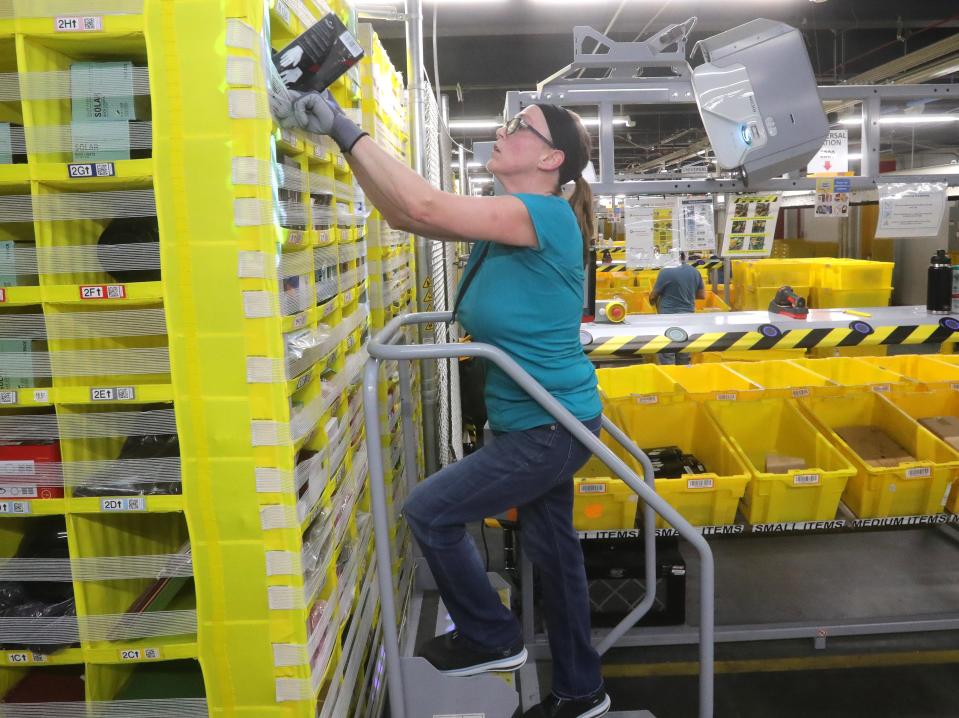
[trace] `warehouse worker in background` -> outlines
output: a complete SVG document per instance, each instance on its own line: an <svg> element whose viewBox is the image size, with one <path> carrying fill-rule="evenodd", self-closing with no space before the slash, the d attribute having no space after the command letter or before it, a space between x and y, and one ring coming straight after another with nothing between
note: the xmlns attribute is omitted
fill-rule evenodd
<svg viewBox="0 0 959 718"><path fill-rule="evenodd" d="M593 193L581 173L591 157L590 138L577 115L553 105L530 105L499 129L488 169L509 192L503 197L466 197L439 190L383 150L343 113L330 96L313 93L288 99L273 97L271 104L281 124L328 135L340 146L364 192L392 227L435 239L475 242L459 288L457 318L474 340L497 346L514 359L596 435L600 430L601 410L596 375L580 344L579 334L588 243L593 233ZM428 562L456 630L428 641L418 652L444 674L459 676L518 669L528 657L518 621L492 588L466 524L518 507L524 549L539 570L553 664L552 693L523 716L527 718L595 718L610 710L597 653L590 643L590 609L582 550L572 523L573 475L589 458L590 451L493 364L487 366L485 398L494 441L415 486L402 511ZM576 183L569 202L560 194L562 186Z"/></svg>
<svg viewBox="0 0 959 718"><path fill-rule="evenodd" d="M679 266L663 268L659 271L655 285L650 294L650 303L656 306L659 314L693 313L696 309L695 301L705 299L705 286L700 272L686 263L686 252L680 252L680 262ZM658 355L661 365L687 365L691 363L691 354L676 352L665 352Z"/></svg>

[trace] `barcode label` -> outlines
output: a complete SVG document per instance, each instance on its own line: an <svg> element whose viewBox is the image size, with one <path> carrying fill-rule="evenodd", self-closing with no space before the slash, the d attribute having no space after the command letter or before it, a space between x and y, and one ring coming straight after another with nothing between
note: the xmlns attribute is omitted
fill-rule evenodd
<svg viewBox="0 0 959 718"><path fill-rule="evenodd" d="M808 388L793 388L792 391L792 397L797 398L807 397L811 394Z"/></svg>
<svg viewBox="0 0 959 718"><path fill-rule="evenodd" d="M80 300L126 299L125 285L82 285L80 288Z"/></svg>
<svg viewBox="0 0 959 718"><path fill-rule="evenodd" d="M16 515L29 514L31 513L31 506L29 501L0 501L0 514L12 514Z"/></svg>
<svg viewBox="0 0 959 718"><path fill-rule="evenodd" d="M303 243L304 239L304 233L298 230L290 231L287 243L290 246L296 246Z"/></svg>
<svg viewBox="0 0 959 718"><path fill-rule="evenodd" d="M113 177L116 175L115 164L111 162L103 163L84 163L80 164L72 163L68 165L68 176L72 179L79 179L95 177Z"/></svg>
<svg viewBox="0 0 959 718"><path fill-rule="evenodd" d="M135 387L116 387L114 388L91 388L90 393L90 397L91 401L129 401L135 399Z"/></svg>
<svg viewBox="0 0 959 718"><path fill-rule="evenodd" d="M656 404L660 401L658 395L652 394L648 395L636 396L636 403L646 405L652 404Z"/></svg>
<svg viewBox="0 0 959 718"><path fill-rule="evenodd" d="M119 651L120 660L126 662L132 661L153 660L159 660L161 654L159 648L147 648L143 649L123 649Z"/></svg>
<svg viewBox="0 0 959 718"><path fill-rule="evenodd" d="M4 484L0 486L0 497L7 498L33 499L38 497L38 488L35 486L20 486L8 484Z"/></svg>
<svg viewBox="0 0 959 718"><path fill-rule="evenodd" d="M35 403L49 403L49 391L45 389L39 390L34 390L33 394L33 398Z"/></svg>
<svg viewBox="0 0 959 718"><path fill-rule="evenodd" d="M48 663L48 657L42 654L31 652L19 652L11 652L7 654L7 662L13 664L44 663Z"/></svg>
<svg viewBox="0 0 959 718"><path fill-rule="evenodd" d="M98 16L60 16L55 18L55 23L54 27L56 32L93 32L102 31L102 17Z"/></svg>
<svg viewBox="0 0 959 718"><path fill-rule="evenodd" d="M294 317L293 326L296 330L305 326L307 321L307 314L308 313L304 312Z"/></svg>
<svg viewBox="0 0 959 718"><path fill-rule="evenodd" d="M288 129L281 130L281 140L291 146L295 146L299 143L296 135L293 131Z"/></svg>
<svg viewBox="0 0 959 718"><path fill-rule="evenodd" d="M713 479L688 479L687 482L687 489L702 489L713 488L714 483Z"/></svg>
<svg viewBox="0 0 959 718"><path fill-rule="evenodd" d="M605 484L579 484L579 493L583 494L592 493L606 493L607 488Z"/></svg>
<svg viewBox="0 0 959 718"><path fill-rule="evenodd" d="M959 391L959 383L954 383L952 384L951 385L951 389ZM3 300L1 299L0 299L1 302Z"/></svg>
<svg viewBox="0 0 959 718"><path fill-rule="evenodd" d="M873 391L882 393L891 392L891 384L879 384L872 387Z"/></svg>
<svg viewBox="0 0 959 718"><path fill-rule="evenodd" d="M0 303L2 303L6 302L6 293L5 289L1 288L0 289Z"/></svg>
<svg viewBox="0 0 959 718"><path fill-rule="evenodd" d="M720 401L736 401L738 398L738 394L735 392L726 392L722 393L717 393L716 399Z"/></svg>
<svg viewBox="0 0 959 718"><path fill-rule="evenodd" d="M7 404L18 404L18 396L16 391L0 391L0 405Z"/></svg>
<svg viewBox="0 0 959 718"><path fill-rule="evenodd" d="M793 478L794 485L818 485L820 482L820 474L796 474Z"/></svg>
<svg viewBox="0 0 959 718"><path fill-rule="evenodd" d="M107 498L101 499L101 511L108 512L137 512L146 510L146 501L144 497L121 498Z"/></svg>
<svg viewBox="0 0 959 718"><path fill-rule="evenodd" d="M340 40L348 50L354 58L360 57L364 51L348 31L342 33L339 38Z"/></svg>
<svg viewBox="0 0 959 718"><path fill-rule="evenodd" d="M923 478L927 478L931 476L931 468L927 467L914 467L916 468L907 469L904 476L908 479Z"/></svg>
<svg viewBox="0 0 959 718"><path fill-rule="evenodd" d="M31 460L21 460L17 461L0 461L0 475L5 476L31 476L35 475L35 462Z"/></svg>
<svg viewBox="0 0 959 718"><path fill-rule="evenodd" d="M312 374L308 372L299 379L296 384L296 389L297 391L301 389L309 382L312 377Z"/></svg>

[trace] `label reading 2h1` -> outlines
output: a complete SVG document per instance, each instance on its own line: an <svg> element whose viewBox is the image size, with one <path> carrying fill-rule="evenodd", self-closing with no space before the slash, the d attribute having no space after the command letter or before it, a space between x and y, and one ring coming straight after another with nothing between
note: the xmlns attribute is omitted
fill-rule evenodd
<svg viewBox="0 0 959 718"><path fill-rule="evenodd" d="M81 179L99 177L116 177L115 163L111 162L104 162L102 163L72 163L68 165L68 171L70 179Z"/></svg>
<svg viewBox="0 0 959 718"><path fill-rule="evenodd" d="M98 16L59 16L55 18L55 25L54 27L56 32L93 32L102 31L103 28L102 17Z"/></svg>

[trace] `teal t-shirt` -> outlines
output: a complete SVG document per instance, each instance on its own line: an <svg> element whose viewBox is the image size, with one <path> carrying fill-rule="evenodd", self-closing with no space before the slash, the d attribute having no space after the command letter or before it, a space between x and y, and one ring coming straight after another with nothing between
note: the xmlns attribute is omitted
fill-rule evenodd
<svg viewBox="0 0 959 718"><path fill-rule="evenodd" d="M686 264L675 267L665 268L659 271L653 290L659 295L658 306L658 314L693 313L696 308L696 293L704 289L703 277L698 270Z"/></svg>
<svg viewBox="0 0 959 718"><path fill-rule="evenodd" d="M579 334L583 303L584 279L582 238L576 218L568 202L559 196L517 194L529 213L539 241L538 248L518 247L489 242L488 252L458 308L458 319L474 341L491 344L505 351L579 420L589 420L602 412L594 368L583 351ZM485 396L490 426L495 431L519 431L555 422L553 418L497 367L487 363ZM468 274L486 243L476 242L463 276Z"/></svg>

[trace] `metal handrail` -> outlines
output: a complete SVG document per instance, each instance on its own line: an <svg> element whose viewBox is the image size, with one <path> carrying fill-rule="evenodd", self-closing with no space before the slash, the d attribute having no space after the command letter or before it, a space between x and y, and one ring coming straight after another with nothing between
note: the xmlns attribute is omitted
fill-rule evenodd
<svg viewBox="0 0 959 718"><path fill-rule="evenodd" d="M477 357L493 362L639 495L646 505L646 526L649 531L653 512L657 513L672 525L698 552L701 564L699 718L711 718L713 706L714 586L714 564L711 549L701 534L618 457L510 357L499 348L487 344L393 345L401 327L423 323L452 322L451 312L422 312L394 318L368 344L369 359L364 373L364 407L367 438L371 504L374 531L388 687L392 715L396 718L406 718L405 688L403 684L395 605L392 583L392 566L379 418L378 367L383 360L398 360L402 389L410 386L407 361ZM648 457L605 416L602 424L641 464L648 483L654 476ZM605 651L635 623L644 611L640 605L600 642L598 650ZM412 428L411 417L404 415L404 433ZM647 586L647 599L653 583ZM647 558L651 554L647 541ZM407 473L412 469L407 461Z"/></svg>

